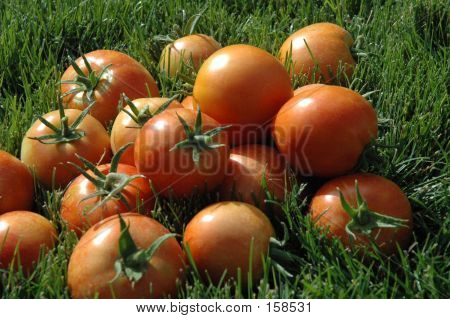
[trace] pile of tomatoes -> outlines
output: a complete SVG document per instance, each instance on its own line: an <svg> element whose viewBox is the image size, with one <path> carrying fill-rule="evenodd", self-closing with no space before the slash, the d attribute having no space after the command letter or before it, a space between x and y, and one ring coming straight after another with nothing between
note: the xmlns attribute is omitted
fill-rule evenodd
<svg viewBox="0 0 450 319"><path fill-rule="evenodd" d="M206 281L216 284L228 280L239 280L245 284L259 282L267 256L276 260L274 249L280 251L273 222L282 220L282 203L294 182L302 183L317 177L328 180L311 199L309 213L316 226L330 237L338 237L349 249L368 249L389 255L408 245L412 230L411 208L406 196L396 184L380 176L355 172L358 162L377 137L377 115L371 104L359 93L347 88L329 84L351 76L356 64L351 51L353 38L345 29L330 23L317 23L293 33L282 46L278 58L257 47L241 44L223 47L210 36L198 34L183 37L166 46L158 68L168 77L176 77L187 68L196 70L196 77L191 96L160 97L157 83L144 66L126 54L108 50L92 51L72 62L60 80L61 103L59 109L39 117L23 138L20 160L0 150L0 267L30 273L41 254L57 245L57 230L50 221L33 212L34 180L47 189L63 188L60 211L63 229L74 232L80 239L70 258L68 269L68 285L73 298L106 297L130 298L175 297L189 265ZM220 201L201 210L188 223L180 240L152 217L156 199L180 199L213 192L217 194ZM311 84L292 90L292 78L302 78Z"/></svg>

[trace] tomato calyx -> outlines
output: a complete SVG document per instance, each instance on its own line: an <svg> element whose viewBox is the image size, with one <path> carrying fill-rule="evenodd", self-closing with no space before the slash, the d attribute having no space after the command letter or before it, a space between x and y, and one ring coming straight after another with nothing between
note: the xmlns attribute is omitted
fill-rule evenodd
<svg viewBox="0 0 450 319"><path fill-rule="evenodd" d="M227 125L214 128L203 133L202 130L202 120L200 108L198 106L196 119L193 130L177 112L177 116L182 125L187 137L186 139L178 143L172 147L169 151L173 151L179 149L183 149L192 148L192 158L196 166L198 167L200 162L200 155L202 151L211 150L226 146L225 144L215 143L213 141L213 137L217 135L227 128L231 127L231 125Z"/></svg>
<svg viewBox="0 0 450 319"><path fill-rule="evenodd" d="M121 215L119 213L120 227L121 231L118 246L120 257L119 259L115 261L116 276L109 282L112 283L122 275L125 275L131 282L133 286L141 279L149 267L149 262L156 252L167 239L177 236L176 234L170 233L163 235L158 238L146 249L139 249L133 239L129 231L130 224L127 225Z"/></svg>
<svg viewBox="0 0 450 319"><path fill-rule="evenodd" d="M118 200L124 204L130 211L132 208L123 194L124 189L135 179L145 177L142 175L129 175L117 172L120 158L127 148L134 143L128 143L119 149L117 153L112 158L108 174L105 174L98 169L95 165L76 153L77 158L83 163L86 168L85 170L73 162L68 162L73 166L89 181L96 186L97 191L83 198L82 201L97 197L101 199L98 203L93 206L86 214L88 214L105 204L109 200L114 199ZM90 170L94 175L89 174L87 170Z"/></svg>
<svg viewBox="0 0 450 319"><path fill-rule="evenodd" d="M337 188L340 198L341 206L352 219L347 224L345 228L346 231L352 240L356 239L356 232L366 236L370 236L373 229L380 228L394 228L407 227L407 220L389 216L370 210L367 203L360 193L357 180L355 180L355 187L357 198L357 207L353 208L345 199L343 194L339 188Z"/></svg>
<svg viewBox="0 0 450 319"><path fill-rule="evenodd" d="M87 108L83 110L73 123L70 126L68 123L68 118L65 114L64 108L60 102L59 107L60 123L59 128L48 121L42 116L39 116L38 119L46 126L51 129L55 133L34 137L28 137L29 139L36 140L43 144L50 144L69 143L80 139L84 137L86 133L78 128L94 105L96 102L92 102Z"/></svg>
<svg viewBox="0 0 450 319"><path fill-rule="evenodd" d="M59 82L62 84L73 84L79 86L66 92L61 96L63 97L73 94L76 94L80 92L85 92L89 102L95 101L94 92L101 79L103 75L112 64L108 64L100 71L98 75L92 68L89 62L83 53L82 58L87 69L87 74L84 73L74 60L69 57L70 64L74 69L77 74L74 80L64 80Z"/></svg>
<svg viewBox="0 0 450 319"><path fill-rule="evenodd" d="M122 99L119 106L119 110L124 112L139 126L135 127L128 127L131 128L135 128L139 129L150 119L166 110L171 103L179 97L178 95L175 95L165 102L155 111L151 112L148 104L143 108L140 111L133 102L124 94L122 94ZM130 111L123 107L123 100L130 107Z"/></svg>

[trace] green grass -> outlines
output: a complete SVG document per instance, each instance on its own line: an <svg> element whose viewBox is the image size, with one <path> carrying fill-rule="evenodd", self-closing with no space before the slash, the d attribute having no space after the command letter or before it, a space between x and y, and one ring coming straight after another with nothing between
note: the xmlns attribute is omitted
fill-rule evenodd
<svg viewBox="0 0 450 319"><path fill-rule="evenodd" d="M194 274L189 274L187 283L180 288L180 297L199 298L260 297L269 298L448 298L450 293L449 141L450 125L448 89L449 63L449 10L445 0L377 1L334 0L320 1L211 1L197 27L197 32L213 35L221 44L247 43L263 48L275 54L287 35L305 25L321 21L335 22L347 28L360 43L360 50L367 54L361 57L351 83L352 88L362 93L375 91L370 97L380 119L380 144L390 147L376 147L376 156L363 168L394 180L405 191L413 206L414 218L414 239L410 247L397 256L390 258L375 255L369 260L363 261L354 253L346 251L337 241L329 242L313 228L306 215L307 206L295 191L287 197L285 221L291 230L287 250L300 258L288 268L296 277L288 279L269 266L260 287L236 287L231 284L216 287L205 284ZM143 63L157 79L163 95L190 90L179 78L175 81L159 76L156 66L164 43L152 41L153 36L170 34L174 24L183 25L183 9L187 17L202 10L202 1L96 1L21 1L5 0L0 3L0 148L19 156L21 139L37 115L55 109L57 98L57 82L68 63L67 57L101 48L115 49L128 53ZM67 262L76 239L62 230L58 247L43 257L31 279L9 271L0 271L0 290L2 298L68 298L69 294L66 284ZM181 202L162 203L155 216L173 231L182 232L183 226L196 211L216 196L208 198L195 198ZM39 189L36 210L60 224L58 217L58 193ZM312 181L307 189L314 189L321 181Z"/></svg>

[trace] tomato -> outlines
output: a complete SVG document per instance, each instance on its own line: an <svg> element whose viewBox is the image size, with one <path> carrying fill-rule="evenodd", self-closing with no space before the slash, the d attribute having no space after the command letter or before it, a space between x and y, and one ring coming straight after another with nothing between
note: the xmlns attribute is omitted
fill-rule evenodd
<svg viewBox="0 0 450 319"><path fill-rule="evenodd" d="M115 120L111 132L111 148L114 154L123 146L131 142L134 142L139 131L140 127L157 112L170 99L166 98L142 98L131 101L138 111L143 113L138 114L134 114L129 104L125 109L121 111ZM134 166L134 147L130 146L121 157L121 163L122 163ZM167 106L167 109L182 108L182 106L178 101L174 100ZM136 117L133 119L130 114Z"/></svg>
<svg viewBox="0 0 450 319"><path fill-rule="evenodd" d="M264 209L268 208L264 201L267 199L274 199L279 201L284 199L285 192L289 190L289 183L287 165L283 157L273 148L261 145L252 144L236 147L231 149L230 156L226 178L219 188L222 200L237 199ZM270 194L268 197L263 186L265 184Z"/></svg>
<svg viewBox="0 0 450 319"><path fill-rule="evenodd" d="M166 46L162 52L159 65L161 71L165 71L170 76L174 76L183 69L183 64L190 66L193 66L195 70L198 70L203 61L207 59L213 53L221 48L220 44L210 36L202 34L193 34L180 38Z"/></svg>
<svg viewBox="0 0 450 319"><path fill-rule="evenodd" d="M350 48L353 44L352 36L346 30L341 27L331 23L316 23L303 28L291 35L283 44L280 50L279 56L282 63L285 64L289 58L292 60L293 66L292 74L303 75L311 82L319 81L330 82L336 78L341 63L343 70L348 77L351 77L356 63L352 56Z"/></svg>
<svg viewBox="0 0 450 319"><path fill-rule="evenodd" d="M65 71L61 79L61 93L63 97L63 102L66 108L78 109L82 110L86 108L91 102L95 101L95 105L90 114L102 123L106 125L116 117L118 113L118 105L121 94L125 94L132 100L143 97L148 97L148 90L153 98L159 96L158 88L154 79L144 66L129 56L120 52L109 50L98 50L86 54L84 59L80 57Z"/></svg>
<svg viewBox="0 0 450 319"><path fill-rule="evenodd" d="M197 102L195 100L193 96L186 96L182 101L181 103L183 107L188 109L195 110L196 110Z"/></svg>
<svg viewBox="0 0 450 319"><path fill-rule="evenodd" d="M27 211L11 211L0 216L0 268L8 268L13 262L15 270L19 269L19 261L25 274L29 274L34 269L34 265L38 260L42 249L46 251L53 248L57 239L57 233L53 225L44 217L35 213Z"/></svg>
<svg viewBox="0 0 450 319"><path fill-rule="evenodd" d="M0 215L7 212L17 210L27 210L31 209L33 205L34 189L34 183L32 175L28 170L25 164L24 164L11 154L0 150Z"/></svg>
<svg viewBox="0 0 450 319"><path fill-rule="evenodd" d="M171 194L177 197L183 197L191 195L195 189L200 192L210 191L220 184L224 178L229 154L229 148L227 143L226 134L222 131L225 127L220 127L218 122L206 115L199 117L200 111L197 112L183 108L175 110L167 110L150 119L141 129L136 139L135 146L135 161L138 171L151 179L155 189L164 196ZM191 132L188 134L182 124L180 118L185 121Z"/></svg>
<svg viewBox="0 0 450 319"><path fill-rule="evenodd" d="M53 187L53 174L55 171L54 182L56 187L64 187L74 178L79 174L76 169L66 163L68 162L81 163L75 154L80 155L92 162L99 163L104 163L110 161L110 146L109 137L107 132L100 122L91 116L83 113L79 110L71 109L66 109L62 115L59 111L53 111L43 116L43 118L57 129L57 131L46 125L41 120L37 120L28 130L22 142L21 159L27 165L34 171L39 181L49 188ZM81 119L78 125L74 122ZM67 122L61 119L67 117ZM50 135L52 138L45 138ZM41 140L34 139L39 137Z"/></svg>
<svg viewBox="0 0 450 319"><path fill-rule="evenodd" d="M279 61L266 51L249 45L232 45L219 50L209 57L200 68L194 85L193 94L195 100L199 103L202 111L222 124L230 124L234 125L229 132L231 145L256 143L260 141L265 134L265 127L271 121L283 104L293 96L289 75Z"/></svg>
<svg viewBox="0 0 450 319"><path fill-rule="evenodd" d="M294 96L301 94L299 93L312 92L325 85L323 84L310 84L298 88L294 90Z"/></svg>
<svg viewBox="0 0 450 319"><path fill-rule="evenodd" d="M273 135L277 146L281 153L285 155L293 168L303 175L308 176L329 177L341 175L350 171L357 163L364 149L377 135L377 120L375 111L367 100L359 94L349 89L337 86L323 85L324 86L303 87L304 92L295 96L281 108L274 121Z"/></svg>
<svg viewBox="0 0 450 319"><path fill-rule="evenodd" d="M135 167L129 165L116 163L117 168L112 169L113 164L107 164L96 167L99 174L95 173L91 170L77 177L68 187L61 201L61 217L68 224L68 228L74 231L79 235L86 229L107 217L132 210L139 210L140 212L147 213L154 207L155 200L150 187L150 183L147 179L140 176ZM95 178L97 186L88 179L86 173L91 179ZM122 196L122 201L118 196ZM108 198L109 194L113 197Z"/></svg>
<svg viewBox="0 0 450 319"><path fill-rule="evenodd" d="M166 239L149 260L145 260L136 271L143 275L135 282L131 281L125 274L121 273L117 276L116 261L122 261L119 246L122 230L118 216L113 216L100 222L91 228L85 233L76 246L70 258L68 270L68 285L73 298L92 298L96 296L100 298L159 298L176 296L177 290L177 281L182 280L182 271L184 267L182 250L175 238ZM146 249L154 243L160 237L169 233L165 227L153 219L134 213L127 213L122 215L124 221L129 226L128 231L137 249Z"/></svg>
<svg viewBox="0 0 450 319"><path fill-rule="evenodd" d="M389 180L377 175L360 173L341 177L331 180L321 187L313 197L310 209L312 218L317 226L324 230L329 230L328 235L338 237L346 246L353 247L352 242L357 246L368 245L371 240L378 246L381 252L388 255L397 252L396 244L405 249L410 240L412 232L412 214L410 204L406 196L396 184ZM342 204L337 188L341 191L345 200L352 207L350 215ZM362 198L358 204L355 182L357 180L357 187Z"/></svg>
<svg viewBox="0 0 450 319"><path fill-rule="evenodd" d="M238 267L241 271L242 279L244 286L248 283L249 262L252 266L251 270L253 283L257 283L263 274L263 258L268 254L270 238L274 236L274 230L268 218L257 207L241 202L220 202L207 207L198 213L188 224L185 230L183 244L188 247L197 268L203 276L207 272L213 283L218 283L226 270L227 272L225 279L233 278L237 279Z"/></svg>

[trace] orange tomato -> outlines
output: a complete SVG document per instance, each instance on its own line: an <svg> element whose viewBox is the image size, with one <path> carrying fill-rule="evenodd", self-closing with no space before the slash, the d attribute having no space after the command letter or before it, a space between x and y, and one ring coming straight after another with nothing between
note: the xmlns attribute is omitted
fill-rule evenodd
<svg viewBox="0 0 450 319"><path fill-rule="evenodd" d="M271 121L283 104L293 96L289 75L279 61L266 51L249 45L232 45L217 51L206 60L199 71L194 85L193 94L195 100L199 103L202 111L222 124L233 124L228 132L230 143L234 145L255 143L261 141L266 132L265 128Z"/></svg>
<svg viewBox="0 0 450 319"><path fill-rule="evenodd" d="M111 132L111 148L114 154L122 147L130 142L134 143L137 135L141 127L141 123L136 123L126 112L122 110L115 120ZM131 101L136 107L140 111L147 107L149 111L144 114L146 120L150 119L155 112L165 103L170 99L167 98L142 98ZM134 166L134 146L130 146L122 155L120 161L122 163ZM168 105L167 109L182 108L182 106L178 101L174 100ZM132 113L130 106L126 106L125 110Z"/></svg>
<svg viewBox="0 0 450 319"><path fill-rule="evenodd" d="M61 208L60 212L62 220L66 222L69 229L74 231L79 236L82 232L98 222L110 216L115 215L133 210L138 210L143 213L149 213L154 206L155 200L149 182L146 178L140 177L133 180L123 188L121 192L108 200L99 207L93 208L98 204L109 194L95 195L100 191L104 190L108 192L109 188L121 183L121 179L116 177L120 175L125 178L138 175L136 168L132 166L124 164L118 164L117 170L114 174L110 171L111 165L106 164L97 167L98 171L107 176L107 181L103 181L101 187L98 187L83 175L78 176L68 187L61 201ZM121 195L127 203L126 204L116 196ZM92 177L96 176L91 170L87 173Z"/></svg>
<svg viewBox="0 0 450 319"><path fill-rule="evenodd" d="M303 75L311 82L322 81L327 83L335 79L338 74L338 70L341 64L345 74L350 78L356 63L351 53L350 49L353 44L352 36L346 30L341 27L331 23L316 23L303 28L292 34L283 44L280 49L279 58L284 65L291 58L293 65L292 74Z"/></svg>
<svg viewBox="0 0 450 319"><path fill-rule="evenodd" d="M348 247L368 245L371 240L379 247L380 251L388 255L396 252L396 245L406 249L412 234L412 214L410 204L406 196L396 184L383 177L371 174L356 174L341 177L331 180L321 187L314 196L311 203L311 216L317 226L326 231L330 237L336 236ZM360 227L365 227L375 219L366 215L368 210L390 217L398 218L403 220L403 226L389 228L375 227L370 230L369 236L359 232L355 232L356 238L352 242L346 228L352 218L342 206L338 190L339 189L350 206L357 210L357 194L355 188L355 181L357 181L360 194L367 204L367 209L362 209L358 216L354 218L354 222Z"/></svg>
<svg viewBox="0 0 450 319"><path fill-rule="evenodd" d="M33 178L26 165L12 155L6 152L0 150L0 215L4 213L16 210L27 210L31 209L33 205L34 189L34 183Z"/></svg>
<svg viewBox="0 0 450 319"><path fill-rule="evenodd" d="M197 121L198 113L192 110L181 108L182 109L167 110L150 119L141 129L136 139L135 148L135 163L139 173L143 174L151 180L156 190L166 197L172 194L176 197L183 197L191 195L194 191L205 192L212 190L223 181L229 156L229 148L225 132L218 131L208 142L204 134L209 130L221 128L219 123L205 114L201 115L202 123L201 128L196 136L188 136L179 118L180 116L193 131ZM174 147L180 143L190 141L185 147ZM196 152L198 156L197 164L194 159ZM212 149L205 145L213 145Z"/></svg>
<svg viewBox="0 0 450 319"><path fill-rule="evenodd" d="M143 277L133 284L123 273L116 278L116 262L120 260L119 247L119 241L121 234L121 229L118 216L113 216L100 222L91 228L85 233L76 246L70 258L68 269L68 286L73 298L123 298L153 298L176 297L177 289L177 282L183 279L184 257L182 249L175 238L166 239L148 262L147 266L143 270ZM127 213L122 215L124 221L129 227L128 231L138 249L147 249L160 237L169 233L165 227L151 218L134 213Z"/></svg>
<svg viewBox="0 0 450 319"><path fill-rule="evenodd" d="M264 201L268 198L262 183L265 183L271 195L270 198L278 200L284 200L285 192L289 190L289 178L287 164L283 157L273 148L261 145L251 144L232 148L228 164L228 168L225 180L221 184L219 190L222 200L230 200L234 199L254 205L262 209L267 210L268 206Z"/></svg>
<svg viewBox="0 0 450 319"><path fill-rule="evenodd" d="M264 213L254 206L240 202L220 202L207 207L201 211L188 223L184 235L183 244L188 247L197 268L202 275L208 275L216 285L227 270L225 279L237 279L238 268L241 272L243 285L245 288L249 280L248 273L251 269L253 283L258 282L263 273L263 258L268 255L270 238L274 236L274 230L269 220Z"/></svg>
<svg viewBox="0 0 450 319"><path fill-rule="evenodd" d="M331 177L345 174L355 167L364 149L377 135L377 119L375 111L371 105L366 99L356 92L343 87L326 85L320 86L303 86L303 92L290 99L281 109L275 118L273 132L274 139L280 152L285 155L288 161L297 172L305 176Z"/></svg>
<svg viewBox="0 0 450 319"><path fill-rule="evenodd" d="M53 172L54 174L55 187L64 187L68 185L70 181L80 174L78 171L67 162L71 162L81 165L81 161L77 158L75 154L82 156L92 162L101 164L110 161L110 144L109 137L107 132L100 122L90 115L86 115L82 121L74 131L85 133L79 139L52 144L43 143L33 138L40 137L55 133L52 129L45 125L39 120L34 123L27 132L22 142L21 157L22 161L34 171L39 181L43 183L47 188L51 188L53 183ZM42 117L57 128L60 129L62 125L59 111L52 111ZM69 125L73 124L81 114L81 110L71 109L64 110Z"/></svg>
<svg viewBox="0 0 450 319"><path fill-rule="evenodd" d="M183 64L193 66L196 71L203 62L212 54L216 51L221 48L220 44L210 36L202 34L192 34L194 35L189 35L176 40L165 47L161 55L159 66L161 71L165 71L170 76L175 76L181 69Z"/></svg>
<svg viewBox="0 0 450 319"><path fill-rule="evenodd" d="M41 250L47 251L53 248L57 239L57 233L53 225L44 217L35 213L27 211L13 211L0 215L0 268L8 268L13 262L15 270L19 268L19 261L25 274L29 274L34 268L35 264L39 258Z"/></svg>
<svg viewBox="0 0 450 319"><path fill-rule="evenodd" d="M85 57L89 64L89 67L81 56L74 63L77 65L84 77L72 66L65 71L61 79L61 93L63 97L63 102L66 108L84 110L92 101L96 102L90 114L97 119L105 126L116 117L118 113L118 105L122 93L132 100L148 96L150 91L151 97L158 97L159 93L158 88L154 79L144 66L129 56L120 52L109 50L98 50L86 54ZM95 76L88 76L92 74Z"/></svg>

